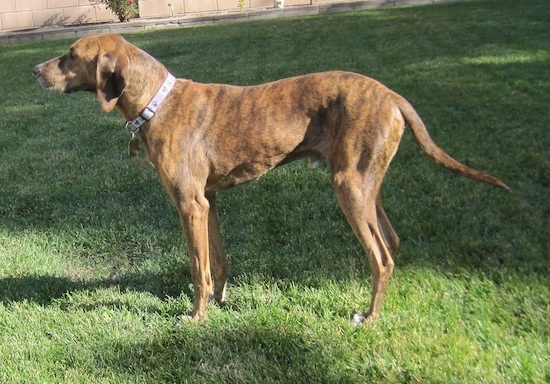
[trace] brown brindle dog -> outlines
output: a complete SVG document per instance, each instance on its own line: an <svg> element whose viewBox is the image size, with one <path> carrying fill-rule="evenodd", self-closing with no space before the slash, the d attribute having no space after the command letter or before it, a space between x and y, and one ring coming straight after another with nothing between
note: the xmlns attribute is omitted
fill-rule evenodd
<svg viewBox="0 0 550 384"><path fill-rule="evenodd" d="M207 301L210 297L223 302L228 274L228 264L221 240L215 202L215 192L256 179L275 167L302 158L308 158L314 164L323 159L328 161L336 197L352 229L367 253L373 278L372 296L369 311L354 316L352 322L359 326L366 318L375 319L379 316L384 293L394 266L392 257L398 249L399 240L384 211L380 191L384 175L397 149L406 125L410 128L423 151L441 165L463 176L507 189L506 185L498 179L463 165L449 156L432 141L423 123L411 105L403 98L375 80L358 74L336 71L299 76L261 85L244 87L216 84L202 84L183 79L174 80L173 88L165 89L157 108L145 109L152 99L159 99L158 93L169 75L165 66L116 34L82 38L72 45L68 53L36 66L33 72L45 88L67 93L81 90L95 92L104 111L110 111L115 108L130 122L131 132L139 135L149 160L155 167L162 185L177 208L189 251L194 289L194 306L189 318L197 321L204 320ZM133 127L134 123L141 119L144 125Z"/></svg>

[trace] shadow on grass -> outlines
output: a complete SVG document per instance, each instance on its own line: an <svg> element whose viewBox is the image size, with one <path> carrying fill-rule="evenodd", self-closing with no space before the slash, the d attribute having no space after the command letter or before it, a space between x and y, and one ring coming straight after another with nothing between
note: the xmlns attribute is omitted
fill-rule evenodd
<svg viewBox="0 0 550 384"><path fill-rule="evenodd" d="M190 274L181 268L173 271L160 274L145 273L141 274L136 273L127 275L122 278L114 278L98 279L90 281L83 281L61 276L37 275L16 276L0 278L0 303L31 302L47 307L57 300L71 294L88 291L92 292L102 289L115 288L123 292L127 291L146 292L151 294L160 299L165 299L169 297L177 297L182 293L192 298L192 292L187 283L191 282ZM91 305L82 309L91 310L104 305L99 303L95 305Z"/></svg>
<svg viewBox="0 0 550 384"><path fill-rule="evenodd" d="M338 356L322 340L299 325L273 319L263 318L234 322L230 325L217 324L214 328L189 326L176 327L170 332L160 337L138 342L131 340L115 340L100 347L97 351L98 358L110 369L119 370L133 377L151 377L172 382L189 382L200 383L215 380L234 383L255 382L262 379L266 382L318 382L322 380L328 382L358 382L361 378L382 379L380 371L374 366L356 367L347 370L342 368L345 363L338 361Z"/></svg>

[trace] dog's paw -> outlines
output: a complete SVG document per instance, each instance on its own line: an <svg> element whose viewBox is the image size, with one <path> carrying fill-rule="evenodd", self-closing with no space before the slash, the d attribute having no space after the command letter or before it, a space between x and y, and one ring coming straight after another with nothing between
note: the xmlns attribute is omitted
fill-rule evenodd
<svg viewBox="0 0 550 384"><path fill-rule="evenodd" d="M219 292L215 292L209 296L208 301L209 303L214 302L218 303L219 304L225 303L227 299L227 293L226 286L224 286L222 290Z"/></svg>
<svg viewBox="0 0 550 384"><path fill-rule="evenodd" d="M199 323L204 321L205 319L205 314L201 315L196 312L197 311L193 311L186 315L180 315L178 318L182 324L191 322L194 323Z"/></svg>
<svg viewBox="0 0 550 384"><path fill-rule="evenodd" d="M367 312L368 313L360 313L354 314L350 320L350 324L354 327L358 327L363 325L368 322L373 321L375 321L378 317L378 316L371 314Z"/></svg>
<svg viewBox="0 0 550 384"><path fill-rule="evenodd" d="M354 314L350 320L350 322L351 326L356 327L358 327L362 325L368 317L367 316L365 313L356 313L358 314Z"/></svg>
<svg viewBox="0 0 550 384"><path fill-rule="evenodd" d="M213 303L222 304L226 302L226 294L220 295L213 294L208 297L208 303Z"/></svg>

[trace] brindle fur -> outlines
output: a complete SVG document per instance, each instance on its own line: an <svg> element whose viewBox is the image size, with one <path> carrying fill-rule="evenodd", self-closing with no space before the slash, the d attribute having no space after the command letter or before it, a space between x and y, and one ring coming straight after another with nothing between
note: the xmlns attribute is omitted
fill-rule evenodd
<svg viewBox="0 0 550 384"><path fill-rule="evenodd" d="M397 149L406 125L410 127L421 148L438 163L460 175L503 188L508 188L500 180L470 168L453 159L434 144L420 118L406 100L373 79L354 73L334 71L289 78L261 85L244 87L216 84L203 84L180 78L152 120L141 127L139 134L149 160L155 167L162 185L177 208L189 251L194 289L194 306L189 318L197 321L204 320L207 301L211 296L218 301L224 301L229 267L221 240L215 202L215 192L256 179L275 167L304 157L315 162L325 158L330 165L332 182L337 200L351 227L367 253L373 277L373 285L370 309L354 316L353 323L358 325L368 318L374 319L379 316L384 293L394 266L393 258L399 246L399 240L384 211L380 191L384 175ZM44 87L61 92L86 91L96 92L102 108L107 112L116 108L126 120L132 120L141 112L166 78L168 71L162 64L117 34L83 38L74 43L67 54L36 66L34 72Z"/></svg>

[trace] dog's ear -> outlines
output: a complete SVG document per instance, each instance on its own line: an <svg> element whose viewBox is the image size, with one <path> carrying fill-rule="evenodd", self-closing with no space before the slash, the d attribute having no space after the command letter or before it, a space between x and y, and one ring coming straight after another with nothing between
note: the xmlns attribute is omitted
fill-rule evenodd
<svg viewBox="0 0 550 384"><path fill-rule="evenodd" d="M126 57L115 52L105 52L107 53L102 53L98 56L96 73L97 85L97 96L103 110L109 112L113 110L117 103L119 98L127 84L128 61Z"/></svg>

